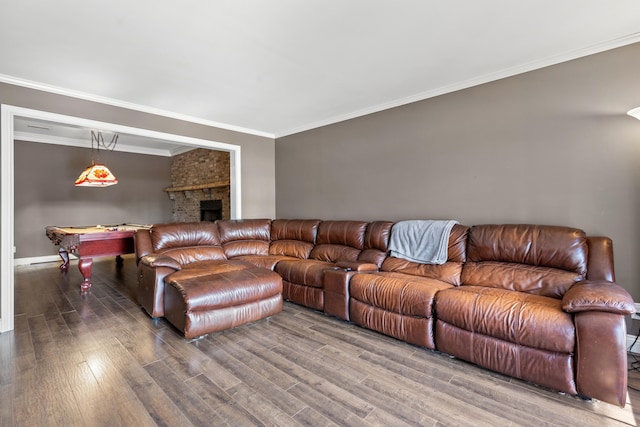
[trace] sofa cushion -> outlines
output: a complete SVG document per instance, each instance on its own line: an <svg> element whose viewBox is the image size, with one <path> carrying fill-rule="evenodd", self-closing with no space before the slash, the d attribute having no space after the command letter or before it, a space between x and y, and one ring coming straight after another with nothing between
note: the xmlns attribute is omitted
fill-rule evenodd
<svg viewBox="0 0 640 427"><path fill-rule="evenodd" d="M265 268L273 271L278 263L282 261L292 260L294 261L299 259L295 257L286 256L282 255L241 255L232 259L249 263L257 267Z"/></svg>
<svg viewBox="0 0 640 427"><path fill-rule="evenodd" d="M461 285L461 278L462 266L466 259L466 252L467 236L469 231L469 227L457 223L452 229L449 237L448 248L448 261L444 264L439 265L418 263L394 257L387 257L381 266L381 271L402 273L410 275L425 277L441 280L456 286Z"/></svg>
<svg viewBox="0 0 640 427"><path fill-rule="evenodd" d="M224 252L228 258L232 258L247 255L268 255L269 251L269 241L258 241L244 240L242 241L234 241L223 244Z"/></svg>
<svg viewBox="0 0 640 427"><path fill-rule="evenodd" d="M217 221L219 231L222 244L224 244L232 241L253 240L257 240L270 241L271 219L246 219L244 220L221 220Z"/></svg>
<svg viewBox="0 0 640 427"><path fill-rule="evenodd" d="M189 223L174 223L154 225L150 230L152 244L154 252L175 248L194 246L220 246L220 241L217 224L210 222L193 222Z"/></svg>
<svg viewBox="0 0 640 427"><path fill-rule="evenodd" d="M461 282L460 278L462 267L461 263L450 262L440 265L433 265L417 263L394 257L386 258L381 267L381 271L398 273L415 276L441 280L455 286L459 286Z"/></svg>
<svg viewBox="0 0 640 427"><path fill-rule="evenodd" d="M250 219L246 220L221 220L217 221L221 242L224 249L225 255L229 258L245 255L268 255L269 251L271 223L271 219Z"/></svg>
<svg viewBox="0 0 640 427"><path fill-rule="evenodd" d="M182 269L168 275L165 279L165 283L168 283L172 281L180 281L186 279L201 277L213 274L254 268L254 265L249 263L237 260L206 260L204 261L194 262L183 267Z"/></svg>
<svg viewBox="0 0 640 427"><path fill-rule="evenodd" d="M180 248L174 248L159 251L158 253L172 258L183 266L192 263L210 260L225 260L227 259L221 246L206 246L202 245L200 246L188 246Z"/></svg>
<svg viewBox="0 0 640 427"><path fill-rule="evenodd" d="M477 286L462 286L439 291L434 299L438 320L464 330L532 348L554 352L573 353L575 346L575 332L572 316L562 310L561 303L558 299L507 290Z"/></svg>
<svg viewBox="0 0 640 427"><path fill-rule="evenodd" d="M185 303L187 311L204 311L217 308L221 308L258 301L268 297L281 294L282 290L282 281L278 275L266 269L253 267L244 269L216 273L204 276L188 278L180 278L172 277L166 282L185 294Z"/></svg>
<svg viewBox="0 0 640 427"><path fill-rule="evenodd" d="M516 290L529 293L559 298L576 282L585 279L587 269L588 244L584 231L566 227L515 224L517 225L485 225L473 226L470 231L467 253L468 261L464 266L462 274L462 281L465 285L482 286Z"/></svg>
<svg viewBox="0 0 640 427"><path fill-rule="evenodd" d="M271 226L271 241L286 240L292 240L306 242L313 244L315 243L319 226L321 221L319 220L297 220L277 219L272 221Z"/></svg>
<svg viewBox="0 0 640 427"><path fill-rule="evenodd" d="M575 272L582 275L586 274L588 249L587 240L584 231L567 227L520 224L508 224L504 225L477 225L472 227L469 233L467 255L469 261L477 262L484 261L497 261L555 268Z"/></svg>
<svg viewBox="0 0 640 427"><path fill-rule="evenodd" d="M355 261L364 247L364 239L367 223L359 221L324 221L320 223L316 244L308 257L327 262L333 262L342 259Z"/></svg>
<svg viewBox="0 0 640 427"><path fill-rule="evenodd" d="M314 247L310 254L310 258L316 260L330 263L334 263L339 260L343 260L356 261L361 251L357 249L347 246L332 244L321 244Z"/></svg>
<svg viewBox="0 0 640 427"><path fill-rule="evenodd" d="M272 255L286 256L304 259L308 258L310 253L314 246L320 221L321 220L273 220L271 230L271 243L269 249L269 254Z"/></svg>
<svg viewBox="0 0 640 427"><path fill-rule="evenodd" d="M393 223L388 221L375 221L368 224L365 234L363 250L358 256L358 261L370 263L374 264L380 267L387 256L389 239Z"/></svg>
<svg viewBox="0 0 640 427"><path fill-rule="evenodd" d="M491 287L552 297L561 298L572 285L583 280L583 276L573 272L552 268L510 263L494 262L468 262L464 268L462 279L465 284Z"/></svg>
<svg viewBox="0 0 640 427"><path fill-rule="evenodd" d="M364 248L364 237L367 226L367 222L357 221L322 221L319 226L316 245L331 244L349 246L361 250Z"/></svg>
<svg viewBox="0 0 640 427"><path fill-rule="evenodd" d="M333 268L335 264L311 259L306 260L285 260L278 263L275 268L275 272L279 273L284 281L296 284L319 288L323 288L323 276L325 270Z"/></svg>
<svg viewBox="0 0 640 427"><path fill-rule="evenodd" d="M277 241L273 241L269 247L269 254L277 256L287 256L302 259L307 259L309 256L314 246L312 243L292 240L281 240Z"/></svg>
<svg viewBox="0 0 640 427"><path fill-rule="evenodd" d="M371 306L377 307L389 312L418 317L429 318L433 317L433 303L436 293L441 290L450 288L452 285L438 280L396 273L374 273L370 274L357 274L352 277L349 285L350 297Z"/></svg>

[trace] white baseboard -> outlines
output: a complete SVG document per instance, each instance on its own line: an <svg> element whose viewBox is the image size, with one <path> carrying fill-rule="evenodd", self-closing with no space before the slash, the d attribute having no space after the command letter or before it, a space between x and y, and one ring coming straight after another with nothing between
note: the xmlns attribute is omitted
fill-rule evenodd
<svg viewBox="0 0 640 427"><path fill-rule="evenodd" d="M634 343L636 339L636 335L628 334L627 333L626 342L626 348L631 352L635 353L640 354L640 338ZM631 348L632 346L633 344L633 348Z"/></svg>
<svg viewBox="0 0 640 427"><path fill-rule="evenodd" d="M60 256L56 255L50 255L46 256L35 257L17 258L14 259L14 266L17 267L29 265L34 264L52 262L62 262ZM76 255L70 254L69 255L70 260L77 259Z"/></svg>

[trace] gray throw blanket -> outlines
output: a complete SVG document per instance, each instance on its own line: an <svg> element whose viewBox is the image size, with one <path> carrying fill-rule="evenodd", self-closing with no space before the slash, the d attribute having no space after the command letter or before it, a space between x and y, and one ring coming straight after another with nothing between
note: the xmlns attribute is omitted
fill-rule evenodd
<svg viewBox="0 0 640 427"><path fill-rule="evenodd" d="M448 242L451 229L459 221L451 220L409 220L407 221L401 221L393 225L388 248L391 252L391 256L405 259L414 262L430 264L444 264L448 258Z"/></svg>

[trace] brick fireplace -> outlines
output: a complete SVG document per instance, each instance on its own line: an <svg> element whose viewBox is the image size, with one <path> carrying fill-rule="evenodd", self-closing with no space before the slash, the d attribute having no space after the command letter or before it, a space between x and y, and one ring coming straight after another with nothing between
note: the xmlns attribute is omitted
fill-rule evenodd
<svg viewBox="0 0 640 427"><path fill-rule="evenodd" d="M202 206L219 206L220 215L222 219L230 219L230 153L202 148L198 148L176 156L172 160L171 172L172 186L165 189L173 203L173 220L177 222L187 222L214 219L211 212L204 214ZM205 207L204 210L211 209Z"/></svg>

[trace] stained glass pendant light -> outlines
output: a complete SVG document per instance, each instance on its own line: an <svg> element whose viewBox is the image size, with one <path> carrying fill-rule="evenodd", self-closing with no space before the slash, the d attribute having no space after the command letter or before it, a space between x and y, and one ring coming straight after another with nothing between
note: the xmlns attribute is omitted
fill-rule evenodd
<svg viewBox="0 0 640 427"><path fill-rule="evenodd" d="M101 146L105 149L113 151L117 142L118 135L114 134L112 141L106 145L101 132L97 132L91 131L92 155L92 163L83 171L75 182L75 186L92 187L104 187L114 185L118 183L117 179L112 173L106 165L98 163L97 164L93 158L94 148L95 145L95 151L99 156L99 151Z"/></svg>
<svg viewBox="0 0 640 427"><path fill-rule="evenodd" d="M102 187L114 185L118 183L117 179L105 165L93 163L83 171L75 182L75 186Z"/></svg>

